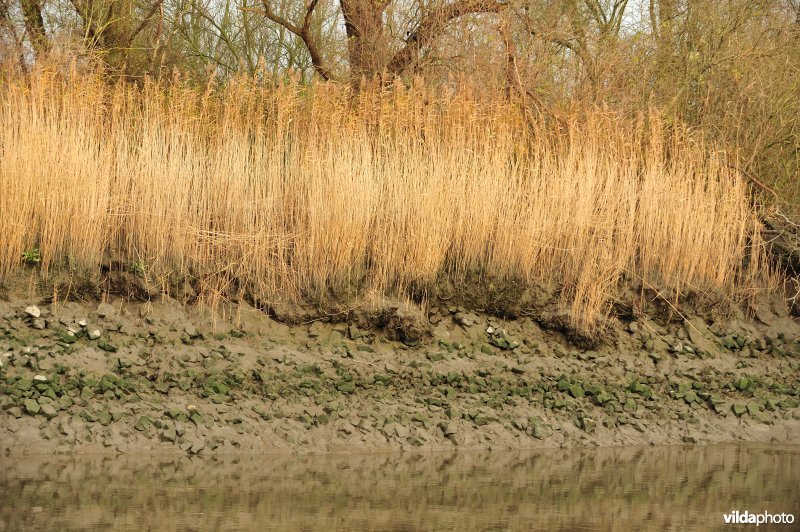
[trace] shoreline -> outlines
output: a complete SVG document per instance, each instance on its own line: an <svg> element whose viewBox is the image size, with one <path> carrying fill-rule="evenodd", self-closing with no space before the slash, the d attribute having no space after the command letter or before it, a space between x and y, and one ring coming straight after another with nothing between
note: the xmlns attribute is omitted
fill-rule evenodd
<svg viewBox="0 0 800 532"><path fill-rule="evenodd" d="M734 443L800 444L800 325L776 309L760 311L757 320L692 317L683 322L662 323L652 318L616 322L616 343L592 349L578 348L559 331L545 330L531 319L504 320L458 308L437 314L430 339L413 346L391 339L381 330L361 329L354 324L316 322L288 327L243 304L234 309L231 320L214 318L201 307L184 307L173 301L41 304L31 299L0 302L0 431L4 455L122 453L225 455L269 454L292 455L501 450Z"/></svg>

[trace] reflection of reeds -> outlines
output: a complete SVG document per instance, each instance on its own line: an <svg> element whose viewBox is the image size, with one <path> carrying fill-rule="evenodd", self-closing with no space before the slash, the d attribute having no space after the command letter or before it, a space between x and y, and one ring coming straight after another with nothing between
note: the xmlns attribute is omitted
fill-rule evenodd
<svg viewBox="0 0 800 532"><path fill-rule="evenodd" d="M636 122L594 109L551 122L530 120L512 102L472 90L437 91L423 87L365 88L356 98L335 84L265 86L246 80L231 81L222 89L200 91L177 84L147 84L142 88L104 84L99 76L85 74L57 75L42 69L27 80L13 80L0 90L2 129L0 136L0 276L17 269L24 249L40 247L44 273L65 261L95 269L109 250L145 265L151 275L176 272L228 290L243 290L262 302L300 298L324 299L332 292L402 293L410 285L423 286L443 273L457 276L471 272L560 286L578 324L590 325L606 308L624 274L676 293L688 288L731 294L748 285L742 267L751 243L759 244L757 221L748 206L746 186L724 159L677 126L667 127L655 113ZM757 253L749 262L757 273L761 262Z"/></svg>
<svg viewBox="0 0 800 532"><path fill-rule="evenodd" d="M28 456L23 459L0 461L0 485L5 501L0 507L0 525L9 530L148 529L175 530L218 528L252 530L710 530L722 529L722 514L735 510L794 512L800 491L796 478L800 455L797 448L745 445L687 446L541 450L536 452L384 454L306 456L260 455L207 459L155 456L74 457Z"/></svg>

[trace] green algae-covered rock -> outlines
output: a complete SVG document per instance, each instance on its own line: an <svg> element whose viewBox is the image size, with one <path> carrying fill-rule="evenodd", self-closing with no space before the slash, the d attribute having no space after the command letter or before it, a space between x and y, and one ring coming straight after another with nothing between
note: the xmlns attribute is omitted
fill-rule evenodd
<svg viewBox="0 0 800 532"><path fill-rule="evenodd" d="M31 415L39 414L41 407L35 400L31 399L25 399L23 402L23 406L26 412Z"/></svg>

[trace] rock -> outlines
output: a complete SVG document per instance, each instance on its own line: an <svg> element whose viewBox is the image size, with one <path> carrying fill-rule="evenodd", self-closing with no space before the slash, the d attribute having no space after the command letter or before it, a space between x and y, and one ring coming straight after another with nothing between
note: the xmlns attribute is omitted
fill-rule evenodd
<svg viewBox="0 0 800 532"><path fill-rule="evenodd" d="M352 340L356 340L363 337L363 333L357 328L357 326L351 324L348 328L348 334L350 339Z"/></svg>
<svg viewBox="0 0 800 532"><path fill-rule="evenodd" d="M511 348L508 340L501 336L493 336L488 340L491 344L502 349L507 350Z"/></svg>
<svg viewBox="0 0 800 532"><path fill-rule="evenodd" d="M26 412L31 415L39 414L41 407L35 400L31 399L26 399L22 402Z"/></svg>
<svg viewBox="0 0 800 532"><path fill-rule="evenodd" d="M741 377L740 379L736 381L735 386L738 390L742 391L746 391L749 387L750 388L753 383L746 377Z"/></svg>
<svg viewBox="0 0 800 532"><path fill-rule="evenodd" d="M550 437L553 433L552 429L547 425L535 425L533 432L533 436L538 439L545 439Z"/></svg>
<svg viewBox="0 0 800 532"><path fill-rule="evenodd" d="M445 436L449 438L451 436L457 434L457 431L448 424L449 423L444 422L440 422L438 425L439 427L442 431Z"/></svg>
<svg viewBox="0 0 800 532"><path fill-rule="evenodd" d="M424 415L419 413L415 413L411 418L411 421L414 422L418 423L422 425L426 428L430 425L430 420Z"/></svg>
<svg viewBox="0 0 800 532"><path fill-rule="evenodd" d="M115 308L111 305L107 303L100 303L96 311L99 317L104 318L116 314Z"/></svg>
<svg viewBox="0 0 800 532"><path fill-rule="evenodd" d="M65 331L59 335L59 339L63 342L68 344L72 344L76 342L77 341L77 337L74 332L69 331Z"/></svg>
<svg viewBox="0 0 800 532"><path fill-rule="evenodd" d="M599 405L604 405L614 398L609 393L605 391L601 391L601 392L594 396L594 402Z"/></svg>
<svg viewBox="0 0 800 532"><path fill-rule="evenodd" d="M97 344L99 348L107 352L113 353L117 353L118 347L105 341L102 340Z"/></svg>
<svg viewBox="0 0 800 532"><path fill-rule="evenodd" d="M792 409L797 408L800 404L797 400L790 397L780 400L779 406L784 409Z"/></svg>
<svg viewBox="0 0 800 532"><path fill-rule="evenodd" d="M110 424L112 420L112 415L107 411L100 411L97 416L98 420L101 425L106 426Z"/></svg>
<svg viewBox="0 0 800 532"><path fill-rule="evenodd" d="M461 312L457 312L454 316L454 321L459 325L463 327L469 327L473 325L473 320L469 317Z"/></svg>
<svg viewBox="0 0 800 532"><path fill-rule="evenodd" d="M33 381L39 383L45 383L49 380L48 379L45 375L38 374L33 377Z"/></svg>
<svg viewBox="0 0 800 532"><path fill-rule="evenodd" d="M197 441L192 444L189 450L190 453L195 454L199 453L199 452L205 448L205 442L201 441Z"/></svg>
<svg viewBox="0 0 800 532"><path fill-rule="evenodd" d="M184 328L184 332L191 338L196 338L200 336L199 332L198 331L195 326L191 324L187 324Z"/></svg>
<svg viewBox="0 0 800 532"><path fill-rule="evenodd" d="M481 414L474 416L473 421L477 426L484 426L490 423L490 421L491 421L489 417Z"/></svg>
<svg viewBox="0 0 800 532"><path fill-rule="evenodd" d="M741 417L743 415L747 412L747 410L746 406L738 404L733 404L731 408L733 412L737 417Z"/></svg>
<svg viewBox="0 0 800 532"><path fill-rule="evenodd" d="M311 338L318 338L324 335L324 327L320 321L314 321L309 325L308 332L308 336Z"/></svg>
<svg viewBox="0 0 800 532"><path fill-rule="evenodd" d="M752 417L754 417L760 412L761 408L757 403L753 402L748 402L746 406L748 414Z"/></svg>
<svg viewBox="0 0 800 532"><path fill-rule="evenodd" d="M152 423L152 420L147 416L140 416L134 425L134 428L139 431L144 431L148 429Z"/></svg>
<svg viewBox="0 0 800 532"><path fill-rule="evenodd" d="M94 340L99 339L102 333L99 329L93 329L88 332L88 335L89 339Z"/></svg>
<svg viewBox="0 0 800 532"><path fill-rule="evenodd" d="M31 389L33 385L32 379L27 379L23 378L18 380L14 386L18 390L23 391L27 391Z"/></svg>
<svg viewBox="0 0 800 532"><path fill-rule="evenodd" d="M86 421L90 423L94 423L98 420L97 416L92 412L86 411L88 410L85 410L81 411L80 416L82 418Z"/></svg>
<svg viewBox="0 0 800 532"><path fill-rule="evenodd" d="M160 436L162 441L170 442L174 443L177 438L177 434L175 428L167 428L162 432Z"/></svg>
<svg viewBox="0 0 800 532"><path fill-rule="evenodd" d="M341 382L336 385L337 390L338 390L343 393L350 394L354 393L355 391L355 387L353 383L349 382Z"/></svg>
<svg viewBox="0 0 800 532"><path fill-rule="evenodd" d="M580 384L576 384L569 386L569 393L572 397L577 398L581 398L585 396L585 392L583 388Z"/></svg>
<svg viewBox="0 0 800 532"><path fill-rule="evenodd" d="M31 327L38 330L42 330L46 328L46 321L42 318L34 318L31 323Z"/></svg>
<svg viewBox="0 0 800 532"><path fill-rule="evenodd" d="M52 419L58 414L58 410L51 404L46 404L41 406L41 413L48 419Z"/></svg>
<svg viewBox="0 0 800 532"><path fill-rule="evenodd" d="M710 334L711 334L702 318L697 317L691 320L687 320L684 325L685 331L688 335L689 339L696 350L704 354L715 352L715 345L709 338Z"/></svg>
<svg viewBox="0 0 800 532"><path fill-rule="evenodd" d="M755 311L755 315L758 320L765 325L769 325L775 320L775 316L772 312L767 306L762 304L763 305L757 305Z"/></svg>
<svg viewBox="0 0 800 532"><path fill-rule="evenodd" d="M596 427L596 421L589 417L584 416L580 418L580 428L587 432L593 432Z"/></svg>
<svg viewBox="0 0 800 532"><path fill-rule="evenodd" d="M39 318L41 315L41 311L37 306L33 305L32 305L25 308L25 313L29 316L33 318Z"/></svg>

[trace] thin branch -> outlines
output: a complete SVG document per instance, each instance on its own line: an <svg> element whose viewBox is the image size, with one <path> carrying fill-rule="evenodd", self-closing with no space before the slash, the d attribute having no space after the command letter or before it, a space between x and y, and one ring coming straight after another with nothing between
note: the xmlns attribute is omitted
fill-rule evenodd
<svg viewBox="0 0 800 532"><path fill-rule="evenodd" d="M130 46L134 40L144 29L149 23L155 14L158 9L162 6L163 0L157 0L153 5L140 24L129 37L126 44L126 48Z"/></svg>
<svg viewBox="0 0 800 532"><path fill-rule="evenodd" d="M303 26L298 26L275 12L272 7L269 0L261 0L265 10L261 11L250 8L240 8L244 10L261 13L271 21L285 28L299 37L304 43L311 58L312 65L317 73L325 80L333 79L333 75L329 68L325 65L320 51L317 44L312 37L310 30L310 24L313 13L318 3L318 0L312 0L307 7L304 19Z"/></svg>
<svg viewBox="0 0 800 532"><path fill-rule="evenodd" d="M318 0L312 0L307 8L307 9L302 28L305 33L309 30L312 17L314 11L318 3Z"/></svg>
<svg viewBox="0 0 800 532"><path fill-rule="evenodd" d="M480 0L461 0L432 10L420 23L416 30L412 32L405 41L405 45L393 57L386 68L390 73L399 74L416 59L419 50L437 37L448 23L467 14L488 13L499 13L507 8L508 4L503 2Z"/></svg>

